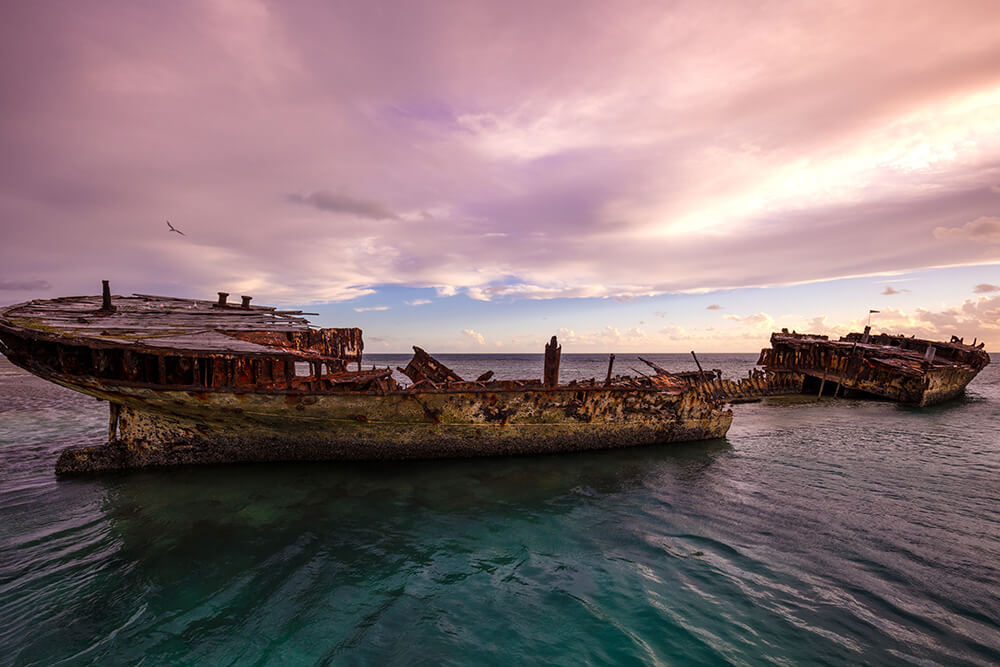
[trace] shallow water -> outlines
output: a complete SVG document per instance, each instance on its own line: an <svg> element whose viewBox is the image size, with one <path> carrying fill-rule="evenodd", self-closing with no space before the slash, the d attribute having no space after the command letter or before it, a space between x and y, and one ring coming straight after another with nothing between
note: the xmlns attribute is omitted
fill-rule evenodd
<svg viewBox="0 0 1000 667"><path fill-rule="evenodd" d="M1000 655L1000 365L988 366L961 399L923 411L880 402L795 400L740 405L726 440L569 455L407 463L247 465L164 470L57 480L52 467L61 448L99 443L106 426L105 405L34 378L0 362L0 664L723 664L995 664ZM542 363L537 355L440 357L466 377L491 368L501 377L537 377ZM563 355L563 378L604 376L605 356ZM702 364L734 376L753 366L753 355L703 355ZM694 368L689 356L650 355L670 369ZM380 365L399 365L406 357L372 357ZM645 368L623 355L615 369Z"/></svg>

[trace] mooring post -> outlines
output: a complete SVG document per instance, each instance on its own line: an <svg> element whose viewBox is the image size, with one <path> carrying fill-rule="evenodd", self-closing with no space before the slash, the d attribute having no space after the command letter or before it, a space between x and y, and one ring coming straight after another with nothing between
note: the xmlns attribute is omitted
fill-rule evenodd
<svg viewBox="0 0 1000 667"><path fill-rule="evenodd" d="M227 300L229 293L219 291L218 294L218 301L215 307L223 308L227 307Z"/></svg>
<svg viewBox="0 0 1000 667"><path fill-rule="evenodd" d="M241 296L242 303L241 306L242 309L250 309L250 304L252 297L244 295L245 296Z"/></svg>
<svg viewBox="0 0 1000 667"><path fill-rule="evenodd" d="M615 360L615 354L611 353L609 357L608 368L606 377L604 385L606 386L610 385L611 382L613 365Z"/></svg>
<svg viewBox="0 0 1000 667"><path fill-rule="evenodd" d="M558 345L556 336L552 336L551 340L545 347L545 353L543 377L543 384L547 387L554 387L558 385L559 370L561 354L561 346Z"/></svg>

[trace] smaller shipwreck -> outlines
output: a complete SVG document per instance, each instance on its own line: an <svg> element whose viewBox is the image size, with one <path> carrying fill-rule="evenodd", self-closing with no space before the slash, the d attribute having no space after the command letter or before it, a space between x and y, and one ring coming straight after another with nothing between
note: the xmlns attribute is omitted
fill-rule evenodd
<svg viewBox="0 0 1000 667"><path fill-rule="evenodd" d="M786 329L771 335L771 348L762 350L757 364L771 374L784 373L802 377L802 393L850 397L876 397L922 407L944 402L963 393L967 385L991 361L983 343L966 344L963 339L953 336L948 343L898 335L871 335L869 326L861 333L852 333L834 341L823 335L791 333Z"/></svg>
<svg viewBox="0 0 1000 667"><path fill-rule="evenodd" d="M559 382L560 348L554 336L546 347L542 379L496 380L489 371L474 380L464 379L418 347L406 368L398 369L412 384L398 383L391 368L362 368L362 332L357 328L315 329L297 312L250 305L251 297L231 305L222 291L217 302L147 295L113 296L105 280L103 295L37 300L0 309L0 350L11 362L47 380L110 403L107 444L63 451L55 469L63 473L182 464L251 461L402 459L544 453L620 447L724 437L733 419L722 400L670 377L612 377L610 362L606 379Z"/></svg>

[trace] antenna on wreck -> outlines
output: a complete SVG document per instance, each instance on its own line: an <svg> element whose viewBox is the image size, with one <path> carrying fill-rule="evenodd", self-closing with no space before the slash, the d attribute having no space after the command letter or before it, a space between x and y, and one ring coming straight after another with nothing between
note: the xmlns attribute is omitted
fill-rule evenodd
<svg viewBox="0 0 1000 667"><path fill-rule="evenodd" d="M880 311L878 310L871 309L868 311L867 326L870 327L871 321L871 315L874 313L880 313Z"/></svg>

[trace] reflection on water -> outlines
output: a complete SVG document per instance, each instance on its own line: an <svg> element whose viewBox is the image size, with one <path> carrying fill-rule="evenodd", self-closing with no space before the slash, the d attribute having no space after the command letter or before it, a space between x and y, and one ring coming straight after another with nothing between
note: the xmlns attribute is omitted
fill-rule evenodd
<svg viewBox="0 0 1000 667"><path fill-rule="evenodd" d="M250 465L175 469L56 481L51 467L59 448L103 429L103 413L92 417L92 401L16 376L37 394L0 422L4 474L0 494L0 644L7 647L0 664L161 663L561 663L895 663L988 664L1000 661L1000 512L1000 437L1000 375L988 368L966 398L923 412L877 402L795 400L740 405L728 440L569 455L402 463Z"/></svg>

